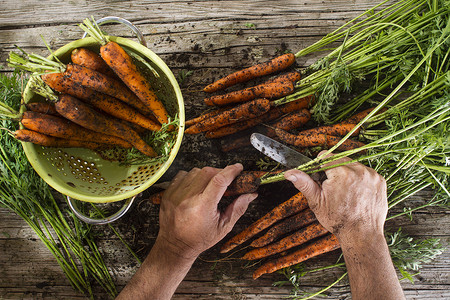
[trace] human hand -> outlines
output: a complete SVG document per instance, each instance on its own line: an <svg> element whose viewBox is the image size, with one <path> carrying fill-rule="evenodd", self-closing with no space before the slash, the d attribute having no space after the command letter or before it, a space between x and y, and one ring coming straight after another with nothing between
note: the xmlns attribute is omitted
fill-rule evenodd
<svg viewBox="0 0 450 300"><path fill-rule="evenodd" d="M202 169L194 168L190 172L180 171L174 178L166 191L161 202L160 213L160 229L156 244L163 244L166 250L189 259L195 258L202 252L213 246L229 233L237 221L245 212L250 202L256 198L258 194L245 194L240 196L222 212L218 210L218 204L228 186L243 169L242 164L236 164L220 169L206 167Z"/></svg>
<svg viewBox="0 0 450 300"><path fill-rule="evenodd" d="M326 170L327 179L320 184L316 182L309 176L305 173L298 170L290 170L285 173L286 179L291 181L304 195L308 200L309 205L315 214L319 222L328 230L337 236L341 242L350 241L356 236L363 236L369 234L383 234L383 228L387 213L388 208L387 201L386 183L383 177L379 175L376 171L359 163L349 163L349 164ZM337 164L351 160L348 158L343 158L330 164Z"/></svg>

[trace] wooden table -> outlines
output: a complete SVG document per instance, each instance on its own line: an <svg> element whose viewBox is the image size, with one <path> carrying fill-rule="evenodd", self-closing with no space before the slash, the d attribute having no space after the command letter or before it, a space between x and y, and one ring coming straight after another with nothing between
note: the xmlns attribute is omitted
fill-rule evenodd
<svg viewBox="0 0 450 300"><path fill-rule="evenodd" d="M77 26L83 19L92 15L97 18L111 15L123 17L133 22L144 34L150 48L164 59L176 76L187 71L194 71L181 85L185 101L187 119L196 116L204 109L202 87L222 75L257 62L266 60L285 50L297 51L313 43L332 30L374 5L374 1L364 0L284 1L249 0L205 1L70 1L2 0L0 4L0 61L2 65L15 44L27 51L47 55L41 36L55 49L81 36L83 32ZM74 291L45 247L21 219L5 210L0 208L0 299L86 299ZM272 274L253 281L251 274L255 267L246 265L238 260L223 260L216 246L202 255L177 290L174 299L280 299L290 294L291 286L273 287L273 282L285 279L281 274ZM261 156L252 149L246 149L233 153L223 153L219 150L220 142L207 140L200 136L185 136L177 159L162 180L170 179L179 170L188 170L194 167L210 166L223 167L229 163L242 162L246 169L256 168L255 163ZM158 230L158 207L148 203L142 194L129 213L114 224L134 250L143 259L151 248ZM401 282L408 299L450 299L450 252L446 251L437 259L425 265L413 284L406 280ZM444 245L448 245L450 217L447 210L435 208L416 212L412 221L405 217L386 224L387 229L402 227L404 232L415 238L435 237L440 239ZM108 228L104 226L105 235L97 241L105 256L119 290L126 284L138 267L136 262ZM258 200L251 204L247 213L237 224L233 232L237 232L255 220L276 204L288 198L295 191L286 182L262 187ZM302 282L305 290L314 291L331 283L341 275L342 271L334 269L305 276ZM350 297L348 281L344 280L329 291L329 299L345 299ZM322 266L335 261L340 253L333 253L310 261L307 265ZM132 34L121 25L107 27L108 34L133 38ZM310 65L318 57L313 55L297 60L300 66ZM99 288L96 299L108 299ZM426 192L415 198L428 197ZM7 68L0 71L9 72Z"/></svg>

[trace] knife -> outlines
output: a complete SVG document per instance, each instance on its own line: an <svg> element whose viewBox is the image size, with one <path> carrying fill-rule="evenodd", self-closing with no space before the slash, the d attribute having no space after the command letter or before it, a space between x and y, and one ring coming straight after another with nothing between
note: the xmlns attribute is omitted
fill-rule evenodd
<svg viewBox="0 0 450 300"><path fill-rule="evenodd" d="M312 159L298 152L271 138L259 133L253 133L250 138L250 141L254 148L258 150L262 153L271 158L277 162L291 169L296 168L301 165L308 162L312 161ZM326 178L326 174L322 171L309 175L316 181L323 182Z"/></svg>

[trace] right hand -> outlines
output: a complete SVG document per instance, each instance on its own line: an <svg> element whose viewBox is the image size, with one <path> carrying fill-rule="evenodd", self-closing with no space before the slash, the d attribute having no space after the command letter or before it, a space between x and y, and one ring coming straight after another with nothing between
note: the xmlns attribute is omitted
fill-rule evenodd
<svg viewBox="0 0 450 300"><path fill-rule="evenodd" d="M309 205L315 214L319 222L328 230L337 236L340 241L347 240L351 241L354 237L369 234L383 234L383 228L387 213L388 208L387 199L387 190L386 183L383 177L374 170L359 163L349 163L349 164L326 170L327 179L320 184L316 182L307 174L298 170L290 170L285 173L285 178L293 183L297 189L301 191L308 200ZM349 161L349 158L343 158L330 164L338 164L344 161Z"/></svg>
<svg viewBox="0 0 450 300"><path fill-rule="evenodd" d="M191 259L197 257L200 253L213 246L229 233L237 221L245 212L250 202L256 198L257 194L244 194L237 197L224 211L218 210L218 204L227 188L235 178L239 175L243 168L242 164L234 164L221 169L206 167L201 169L195 168L188 172L181 171L177 174L164 194L160 209L160 229L157 240L158 244L164 241L166 253L171 251L178 256L182 255L186 258Z"/></svg>

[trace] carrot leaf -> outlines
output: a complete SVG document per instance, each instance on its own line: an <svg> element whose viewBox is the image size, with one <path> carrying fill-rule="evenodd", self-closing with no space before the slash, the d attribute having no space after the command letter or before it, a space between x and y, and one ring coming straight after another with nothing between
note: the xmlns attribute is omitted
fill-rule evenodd
<svg viewBox="0 0 450 300"><path fill-rule="evenodd" d="M79 24L79 27L98 42L102 45L106 45L109 41L105 35L103 33L96 22L95 21L93 15L92 17L92 21L87 18L84 20L82 24Z"/></svg>

